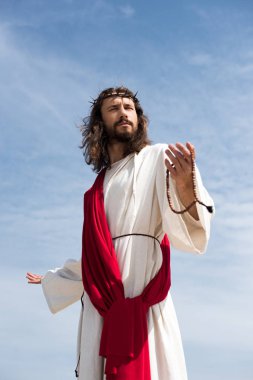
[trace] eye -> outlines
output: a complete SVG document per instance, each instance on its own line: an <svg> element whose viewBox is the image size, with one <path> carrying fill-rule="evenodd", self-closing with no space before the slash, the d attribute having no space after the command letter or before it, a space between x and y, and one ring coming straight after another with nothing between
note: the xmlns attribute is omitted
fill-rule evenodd
<svg viewBox="0 0 253 380"><path fill-rule="evenodd" d="M109 111L112 111L117 110L118 107L117 106L113 106L109 108Z"/></svg>

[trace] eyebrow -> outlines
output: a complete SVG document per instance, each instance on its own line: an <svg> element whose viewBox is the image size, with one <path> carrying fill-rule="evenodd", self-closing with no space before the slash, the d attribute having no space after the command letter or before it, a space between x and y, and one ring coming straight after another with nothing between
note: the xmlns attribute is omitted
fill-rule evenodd
<svg viewBox="0 0 253 380"><path fill-rule="evenodd" d="M111 108L113 108L118 107L119 103L115 104L112 104L106 107L107 111L108 110Z"/></svg>
<svg viewBox="0 0 253 380"><path fill-rule="evenodd" d="M122 103L118 101L119 102L111 104L106 107L107 110L113 107L117 107L118 106ZM130 103L123 103L125 107L126 106L130 106L134 107L134 103L132 102L128 102Z"/></svg>

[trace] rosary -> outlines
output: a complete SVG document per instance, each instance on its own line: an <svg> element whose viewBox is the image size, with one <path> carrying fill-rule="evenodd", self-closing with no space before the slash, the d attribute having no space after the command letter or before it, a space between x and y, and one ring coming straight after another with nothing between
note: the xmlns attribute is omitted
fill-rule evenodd
<svg viewBox="0 0 253 380"><path fill-rule="evenodd" d="M195 164L195 160L194 155L192 151L190 151L191 155L191 170L193 187L194 201L188 205L185 209L181 210L176 210L173 206L170 193L169 182L169 172L167 169L166 176L167 196L168 201L170 208L174 213L178 214L182 214L188 211L191 207L197 203L201 204L203 206L207 209L209 213L213 213L213 206L209 205L209 206L200 201L197 195L196 186L196 181Z"/></svg>

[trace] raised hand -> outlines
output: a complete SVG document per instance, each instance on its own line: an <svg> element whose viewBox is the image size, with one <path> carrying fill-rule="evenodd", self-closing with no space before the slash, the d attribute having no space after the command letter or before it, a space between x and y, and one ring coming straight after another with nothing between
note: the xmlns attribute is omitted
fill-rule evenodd
<svg viewBox="0 0 253 380"><path fill-rule="evenodd" d="M168 158L165 159L165 164L175 182L178 189L180 188L185 189L189 188L193 189L192 176L192 170L191 153L195 159L195 148L191 143L187 142L185 146L181 143L176 143L175 145L171 144L168 145L169 150L168 148L165 152Z"/></svg>
<svg viewBox="0 0 253 380"><path fill-rule="evenodd" d="M33 284L41 284L41 279L42 281L43 277L42 275L35 274L28 272L27 273L26 278L28 279L28 283Z"/></svg>
<svg viewBox="0 0 253 380"><path fill-rule="evenodd" d="M181 142L174 144L169 144L168 148L165 152L167 157L165 159L165 165L172 177L175 181L176 187L181 201L185 207L186 207L194 201L193 181L192 174L192 156L195 160L195 147L188 141L185 146ZM196 219L198 219L198 215L196 205L194 205L188 212Z"/></svg>

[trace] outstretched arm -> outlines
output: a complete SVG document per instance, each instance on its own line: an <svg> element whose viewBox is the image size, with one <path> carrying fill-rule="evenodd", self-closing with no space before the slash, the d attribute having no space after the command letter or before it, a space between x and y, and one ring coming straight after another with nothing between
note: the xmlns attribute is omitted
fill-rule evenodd
<svg viewBox="0 0 253 380"><path fill-rule="evenodd" d="M52 313L55 313L63 309L68 306L77 301L81 298L83 291L83 286L81 272L81 260L73 260L71 259L66 261L62 268L57 268L53 270L50 270L43 276L39 274L36 274L29 272L26 275L29 284L42 284L42 289L49 307Z"/></svg>

